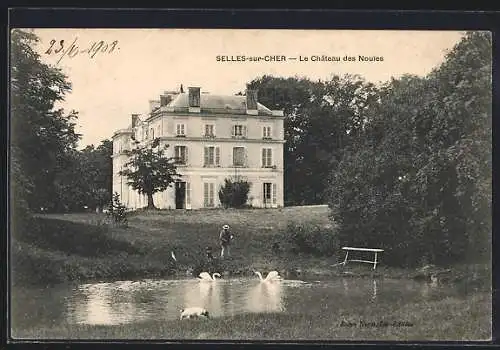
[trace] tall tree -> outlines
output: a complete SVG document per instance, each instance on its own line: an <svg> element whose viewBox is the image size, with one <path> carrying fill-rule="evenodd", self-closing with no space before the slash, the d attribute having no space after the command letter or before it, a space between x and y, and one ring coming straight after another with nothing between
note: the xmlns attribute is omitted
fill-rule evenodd
<svg viewBox="0 0 500 350"><path fill-rule="evenodd" d="M140 146L136 142L136 147L131 150L124 151L130 159L125 165L125 169L119 172L120 175L128 177L128 184L135 190L142 194L147 195L148 201L147 209L155 209L153 197L154 194L165 190L181 176L177 171L175 163L176 158L167 156L167 151L170 145L165 145L161 148L159 144L159 139L155 139L151 145L146 145Z"/></svg>
<svg viewBox="0 0 500 350"><path fill-rule="evenodd" d="M111 200L112 184L112 141L108 140L103 140L99 146L89 145L80 152L80 165L82 174L81 176L86 178L84 192L87 192L87 201L88 205L101 211L105 205Z"/></svg>
<svg viewBox="0 0 500 350"><path fill-rule="evenodd" d="M285 130L285 203L290 204L321 204L327 201L326 191L332 168L336 167L342 156L343 150L366 122L367 108L378 100L377 88L356 75L332 76L330 80L313 82L305 78L279 78L266 75L249 82L248 88L257 89L260 102L272 109L283 109L285 116L284 126Z"/></svg>
<svg viewBox="0 0 500 350"><path fill-rule="evenodd" d="M63 109L55 108L56 104L64 99L65 94L71 91L71 85L61 70L42 63L39 56L33 49L39 40L32 32L15 29L11 33L11 136L12 194L14 205L24 203L25 209L54 208L58 200L57 180L61 170L67 166L69 154L75 149L80 136L75 131L75 120L78 114L73 111L66 115Z"/></svg>
<svg viewBox="0 0 500 350"><path fill-rule="evenodd" d="M444 62L424 78L406 76L391 81L382 89L379 103L369 110L369 122L355 143L347 151L337 171L333 173L330 206L336 210L336 221L340 224L340 239L344 243L382 246L388 253L388 262L396 264L418 264L424 261L440 264L461 261L471 253L476 256L478 251L486 248L491 240L491 38L487 32L470 32L447 54Z"/></svg>

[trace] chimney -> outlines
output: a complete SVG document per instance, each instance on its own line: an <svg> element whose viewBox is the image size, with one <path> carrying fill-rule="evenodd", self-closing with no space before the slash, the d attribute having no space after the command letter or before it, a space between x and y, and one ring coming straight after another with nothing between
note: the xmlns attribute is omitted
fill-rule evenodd
<svg viewBox="0 0 500 350"><path fill-rule="evenodd" d="M160 106L165 106L169 104L172 101L173 97L171 94L166 94L165 92L165 94L160 96Z"/></svg>
<svg viewBox="0 0 500 350"><path fill-rule="evenodd" d="M246 94L246 104L247 114L254 114L254 115L258 114L257 99L258 99L257 94L257 90L247 89Z"/></svg>
<svg viewBox="0 0 500 350"><path fill-rule="evenodd" d="M189 99L189 112L200 112L200 98L201 100L200 91L200 87L188 87L189 93L188 97Z"/></svg>
<svg viewBox="0 0 500 350"><path fill-rule="evenodd" d="M139 118L139 114L132 114L131 117L132 128L136 128L135 127L137 124Z"/></svg>

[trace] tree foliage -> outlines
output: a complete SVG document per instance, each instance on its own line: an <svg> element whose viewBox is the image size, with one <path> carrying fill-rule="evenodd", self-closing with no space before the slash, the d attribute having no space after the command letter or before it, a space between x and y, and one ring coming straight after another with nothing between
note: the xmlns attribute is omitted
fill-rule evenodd
<svg viewBox="0 0 500 350"><path fill-rule="evenodd" d="M325 190L328 186L328 179L332 168L341 159L344 149L363 126L367 109L377 100L377 91L374 85L355 75L332 76L330 80L314 82L305 78L280 78L266 75L250 82L247 88L258 89L259 101L269 108L285 110L284 130L285 140L284 163L285 201L286 205L321 204L326 202Z"/></svg>
<svg viewBox="0 0 500 350"><path fill-rule="evenodd" d="M218 193L220 201L225 208L231 207L232 208L241 208L246 204L248 200L248 196L250 189L251 185L248 181L241 179L232 179L226 178L223 186L220 188Z"/></svg>
<svg viewBox="0 0 500 350"><path fill-rule="evenodd" d="M54 209L60 199L61 190L58 186L66 168L71 161L80 135L75 132L75 120L78 114L74 111L65 114L63 109L56 108L58 102L63 101L65 95L71 91L71 84L67 81L67 77L58 69L47 65L41 62L40 57L33 49L39 39L31 32L16 29L11 32L11 112L10 125L11 129L10 168L11 172L12 204L15 210L38 210L42 207L49 209Z"/></svg>
<svg viewBox="0 0 500 350"><path fill-rule="evenodd" d="M368 123L357 139L345 151L343 159L332 173L330 191L330 205L341 228L340 243L385 248L389 262L408 265L430 261L437 264L463 260L469 254L475 254L489 245L491 232L491 38L487 32L468 33L447 55L444 62L424 78L405 76L391 81L381 88L379 102L368 110Z"/></svg>
<svg viewBox="0 0 500 350"><path fill-rule="evenodd" d="M83 170L82 176L86 179L83 190L86 194L88 205L101 211L107 203L111 200L112 186L112 141L107 139L102 141L98 147L94 147L94 145L89 145L80 152L79 157L80 158L79 162L82 172Z"/></svg>
<svg viewBox="0 0 500 350"><path fill-rule="evenodd" d="M129 161L125 165L125 169L119 172L120 175L128 177L128 184L135 190L142 194L146 194L148 199L148 209L155 209L153 197L155 193L164 191L182 175L177 173L177 169L175 164L176 158L167 156L167 152L169 145L159 146L159 139L155 139L152 145L146 145L140 146L137 142L135 148L124 152L129 157Z"/></svg>

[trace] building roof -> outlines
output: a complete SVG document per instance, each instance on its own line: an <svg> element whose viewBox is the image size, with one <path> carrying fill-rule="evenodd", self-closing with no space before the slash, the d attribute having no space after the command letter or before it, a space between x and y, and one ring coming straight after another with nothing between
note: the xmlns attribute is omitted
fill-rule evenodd
<svg viewBox="0 0 500 350"><path fill-rule="evenodd" d="M201 111L217 113L225 113L246 114L246 96L232 95L225 95L203 94L200 95L200 107ZM188 97L188 93L179 93L168 105L168 107L174 107L175 111L180 111L188 109L189 105ZM258 103L258 108L259 114L272 115L272 111L260 103Z"/></svg>

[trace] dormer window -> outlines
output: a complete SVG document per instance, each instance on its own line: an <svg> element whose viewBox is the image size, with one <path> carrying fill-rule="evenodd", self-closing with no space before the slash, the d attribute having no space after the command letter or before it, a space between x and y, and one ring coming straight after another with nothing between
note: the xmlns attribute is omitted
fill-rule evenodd
<svg viewBox="0 0 500 350"><path fill-rule="evenodd" d="M185 131L185 124L177 124L176 127L176 136L179 137L184 137L186 136Z"/></svg>

